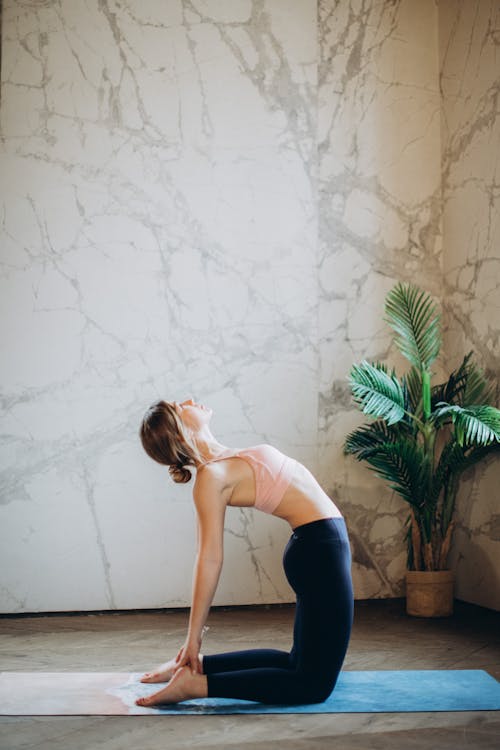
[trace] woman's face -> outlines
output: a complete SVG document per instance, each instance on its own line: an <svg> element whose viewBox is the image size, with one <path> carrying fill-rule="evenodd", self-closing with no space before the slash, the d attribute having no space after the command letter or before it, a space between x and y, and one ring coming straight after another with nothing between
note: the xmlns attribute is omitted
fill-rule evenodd
<svg viewBox="0 0 500 750"><path fill-rule="evenodd" d="M194 432L196 432L204 426L209 423L213 410L201 404L196 403L192 398L190 398L180 403L174 401L173 406L181 421L185 427Z"/></svg>

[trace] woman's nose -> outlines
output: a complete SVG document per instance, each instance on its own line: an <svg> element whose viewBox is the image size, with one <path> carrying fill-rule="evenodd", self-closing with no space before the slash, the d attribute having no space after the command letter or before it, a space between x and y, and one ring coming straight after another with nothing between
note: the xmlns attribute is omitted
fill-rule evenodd
<svg viewBox="0 0 500 750"><path fill-rule="evenodd" d="M192 398L190 398L186 400L182 403L187 404L194 405L194 399Z"/></svg>

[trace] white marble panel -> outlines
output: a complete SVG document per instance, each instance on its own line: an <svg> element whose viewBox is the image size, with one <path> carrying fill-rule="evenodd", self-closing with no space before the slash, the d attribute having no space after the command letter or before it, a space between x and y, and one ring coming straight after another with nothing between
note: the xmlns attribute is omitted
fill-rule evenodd
<svg viewBox="0 0 500 750"><path fill-rule="evenodd" d="M439 297L440 290L442 241L440 219L440 97L438 83L438 52L434 31L438 22L434 1L361 4L355 0L338 3L322 0L319 5L320 74L318 84L319 214L319 349L320 355L319 470L323 485L343 508L353 544L353 574L357 598L402 596L405 565L403 522L408 512L402 501L363 464L341 454L346 434L367 420L352 403L347 378L351 365L364 359L388 361L402 375L409 365L390 345L390 328L382 321L385 295L398 280L418 279L421 285Z"/></svg>
<svg viewBox="0 0 500 750"><path fill-rule="evenodd" d="M4 2L1 123L2 275L0 282L4 436L2 446L2 612L80 610L189 605L195 534L190 487L173 486L166 471L144 456L137 433L141 415L153 400L194 394L214 406L214 430L221 441L237 447L268 439L314 468L317 418L315 142L316 7L308 0L297 2L291 15L282 0L227 2L120 2ZM233 562L221 579L216 604L289 601L293 597L281 567L282 549L290 532L283 523L250 511L227 513L227 555Z"/></svg>
<svg viewBox="0 0 500 750"><path fill-rule="evenodd" d="M75 0L70 3L3 0L0 119L2 421L0 530L1 612L179 606L189 605L195 522L189 487L173 486L165 470L143 455L136 430L145 408L158 397L198 396L214 408L213 429L223 443L237 447L268 440L308 465L345 514L352 540L356 597L402 596L405 555L402 534L407 508L367 467L341 455L344 436L364 419L352 404L346 377L354 361L380 358L404 373L407 363L390 344L390 332L382 320L384 296L397 280L415 280L445 305L445 340L436 380L473 347L488 374L498 377L498 159L498 11L494 0L397 0L387 3L352 0L167 0ZM215 604L291 601L292 596L280 563L289 528L276 519L246 510L230 510L227 515L226 558ZM493 492L499 466L492 460L467 477L459 498L459 525L452 557L458 571L457 596L498 608L498 515Z"/></svg>
<svg viewBox="0 0 500 750"><path fill-rule="evenodd" d="M500 138L500 121L498 103L500 88L500 9L497 2L439 0L440 87L442 92L442 118L444 263L445 345L451 368L458 367L465 353L472 351L474 360L491 380L498 382L500 374L500 206L498 197ZM459 491L457 505L457 529L450 561L457 571L456 595L461 599L500 610L500 507L498 497L498 485L500 478L500 456L498 452L467 472ZM500 406L498 386L496 406Z"/></svg>

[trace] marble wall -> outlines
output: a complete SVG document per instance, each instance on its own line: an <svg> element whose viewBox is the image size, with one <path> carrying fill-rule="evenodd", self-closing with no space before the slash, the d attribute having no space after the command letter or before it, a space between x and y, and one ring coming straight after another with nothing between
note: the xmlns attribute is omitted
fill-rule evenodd
<svg viewBox="0 0 500 750"><path fill-rule="evenodd" d="M319 162L319 237L320 395L319 408L320 478L331 494L341 498L353 545L353 574L359 598L403 596L406 552L403 542L407 505L363 463L341 454L346 433L368 420L353 404L345 381L352 364L365 359L383 361L396 368L400 375L408 369L408 363L391 344L391 329L383 322L385 294L399 281L416 281L438 299L441 293L442 249L440 160L440 99L438 75L437 10L433 1L384 3L332 2L325 0L319 4L318 148Z"/></svg>
<svg viewBox="0 0 500 750"><path fill-rule="evenodd" d="M319 422L320 455L319 474L331 493L342 497L353 544L353 570L358 597L404 596L403 568L407 557L400 536L408 508L362 465L340 457L344 434L365 421L354 409L343 385L351 362L365 358L387 362L402 374L409 366L390 345L387 326L381 322L384 296L397 280L414 281L441 302L443 313L443 348L434 368L433 382L442 382L470 349L475 349L476 361L493 381L498 379L500 354L499 343L500 275L498 185L498 151L500 146L498 61L500 37L500 11L497 3L477 0L441 0L437 2L335 3L325 0L319 3L319 114L318 137L319 175L320 383ZM497 486L500 473L498 453L466 474L458 498L457 528L449 562L456 571L456 597L500 610L500 542Z"/></svg>
<svg viewBox="0 0 500 750"><path fill-rule="evenodd" d="M493 0L466 2L455 0L439 0L440 86L442 97L443 226L444 230L444 308L446 325L445 346L451 368L459 365L464 354L472 350L475 360L492 380L497 381L497 407L499 403L498 381L500 374L500 218L499 195L500 171L500 117L499 106L500 84L500 5ZM465 600L500 610L500 507L498 489L500 481L500 457L497 453L467 472L457 498L457 527L450 562L457 572L456 596Z"/></svg>
<svg viewBox="0 0 500 750"><path fill-rule="evenodd" d="M214 433L227 445L242 446L268 440L316 469L317 383L317 312L315 164L316 6L311 0L298 0L291 15L287 2L177 0L31 3L4 1L2 87L2 289L3 401L2 610L14 612L177 606L189 604L196 527L190 487L172 485L167 471L145 456L136 433L147 405L161 397L181 399L192 394L214 407ZM227 513L226 564L215 603L245 603L290 600L291 593L279 563L289 531L279 519L236 509Z"/></svg>
<svg viewBox="0 0 500 750"><path fill-rule="evenodd" d="M414 279L440 299L447 248L446 225L461 214L459 189L447 188L456 206L441 224L441 133L443 41L435 2L294 1L278 0L173 0L72 2L3 0L0 182L2 190L1 342L4 355L2 411L1 612L19 612L186 606L189 602L196 528L189 486L178 487L143 452L136 434L142 413L152 400L193 395L214 407L213 428L221 442L236 447L268 440L308 465L344 511L352 539L356 597L402 596L405 559L401 529L407 509L367 468L341 454L344 435L363 419L351 402L346 377L352 362L377 357L405 369L381 320L385 294L398 279ZM292 594L281 568L281 554L289 532L281 521L255 511L229 509L226 518L226 562L214 604L292 601ZM462 3L445 5L451 31L460 20ZM484 519L477 543L486 548L495 532ZM484 246L475 243L477 260L484 259ZM458 295L454 304L460 312L467 297Z"/></svg>

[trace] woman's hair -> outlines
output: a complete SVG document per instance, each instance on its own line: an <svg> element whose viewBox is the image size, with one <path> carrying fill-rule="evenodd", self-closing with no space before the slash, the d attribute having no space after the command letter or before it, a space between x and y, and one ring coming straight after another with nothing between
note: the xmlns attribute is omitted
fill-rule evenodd
<svg viewBox="0 0 500 750"><path fill-rule="evenodd" d="M164 400L160 400L149 407L143 418L139 432L142 444L147 454L158 463L169 466L169 472L174 482L179 483L188 483L193 474L184 466L188 465L195 466L198 462L203 462L203 458L195 446L191 444L186 435L181 421L176 412L174 406Z"/></svg>

